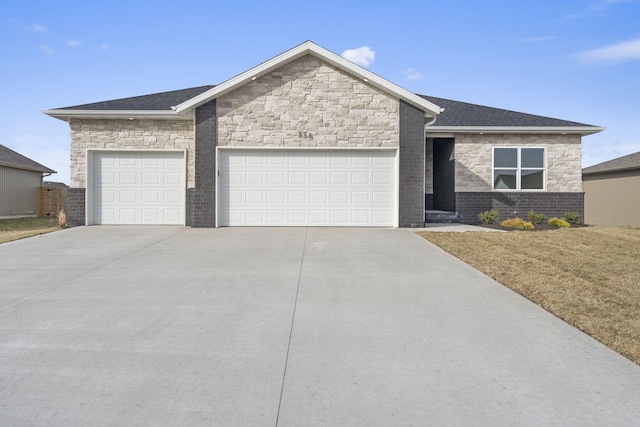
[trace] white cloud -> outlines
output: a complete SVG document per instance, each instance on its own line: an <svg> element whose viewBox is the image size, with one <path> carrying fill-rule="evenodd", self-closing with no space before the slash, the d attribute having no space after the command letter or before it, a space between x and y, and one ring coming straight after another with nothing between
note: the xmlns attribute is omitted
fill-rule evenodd
<svg viewBox="0 0 640 427"><path fill-rule="evenodd" d="M41 47L40 45L40 50L43 52L48 54L51 55L54 53L54 49L50 46L46 45L42 45Z"/></svg>
<svg viewBox="0 0 640 427"><path fill-rule="evenodd" d="M355 49L348 49L343 52L341 56L346 59L359 65L364 67L368 67L372 63L375 58L375 52L371 48L367 46L363 46Z"/></svg>
<svg viewBox="0 0 640 427"><path fill-rule="evenodd" d="M409 68L409 69L405 71L405 75L408 80L421 80L423 77L421 73L416 69L412 68Z"/></svg>
<svg viewBox="0 0 640 427"><path fill-rule="evenodd" d="M39 24L33 24L25 28L28 30L41 33L45 33L48 31L47 28Z"/></svg>
<svg viewBox="0 0 640 427"><path fill-rule="evenodd" d="M103 44L100 45L100 49L104 51L108 50L109 48L109 46L108 45L103 43Z"/></svg>
<svg viewBox="0 0 640 427"><path fill-rule="evenodd" d="M633 60L640 60L640 38L633 40L627 41L583 52L577 55L578 59L584 62L599 64L607 64L618 63Z"/></svg>
<svg viewBox="0 0 640 427"><path fill-rule="evenodd" d="M76 47L80 46L81 42L79 40L75 40L71 39L69 40L67 40L67 46L74 47Z"/></svg>

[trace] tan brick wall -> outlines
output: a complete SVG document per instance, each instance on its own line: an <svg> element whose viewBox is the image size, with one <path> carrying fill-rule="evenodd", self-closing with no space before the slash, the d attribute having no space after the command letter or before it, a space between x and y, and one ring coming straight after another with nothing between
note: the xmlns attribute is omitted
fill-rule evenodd
<svg viewBox="0 0 640 427"><path fill-rule="evenodd" d="M218 128L218 146L317 147L397 147L399 143L399 100L390 97L367 84L308 54L221 97L217 100Z"/></svg>
<svg viewBox="0 0 640 427"><path fill-rule="evenodd" d="M582 192L581 167L581 137L577 135L496 135L456 134L455 139L455 172L456 192L492 191L492 146L530 146L545 147L547 164L546 177L546 191L553 192Z"/></svg>
<svg viewBox="0 0 640 427"><path fill-rule="evenodd" d="M71 167L70 186L76 188L86 188L86 149L148 150L187 149L187 187L194 187L194 125L192 120L94 120L84 119L70 121L71 135Z"/></svg>

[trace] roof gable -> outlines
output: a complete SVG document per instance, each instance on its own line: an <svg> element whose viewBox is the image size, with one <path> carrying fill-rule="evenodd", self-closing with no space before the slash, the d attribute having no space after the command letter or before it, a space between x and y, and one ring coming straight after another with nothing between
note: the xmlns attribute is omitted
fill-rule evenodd
<svg viewBox="0 0 640 427"><path fill-rule="evenodd" d="M0 144L0 166L12 167L13 168L45 173L55 173L57 172L28 158Z"/></svg>
<svg viewBox="0 0 640 427"><path fill-rule="evenodd" d="M583 174L588 174L623 170L634 169L640 169L640 152L636 152L628 155L617 158L594 165L583 169Z"/></svg>
<svg viewBox="0 0 640 427"><path fill-rule="evenodd" d="M273 58L219 85L176 106L175 110L178 114L193 110L199 106L212 100L277 69L282 66L306 55L313 55L343 71L386 93L404 101L423 111L426 117L433 117L440 112L440 108L428 100L418 96L361 67L350 61L311 42L308 41Z"/></svg>

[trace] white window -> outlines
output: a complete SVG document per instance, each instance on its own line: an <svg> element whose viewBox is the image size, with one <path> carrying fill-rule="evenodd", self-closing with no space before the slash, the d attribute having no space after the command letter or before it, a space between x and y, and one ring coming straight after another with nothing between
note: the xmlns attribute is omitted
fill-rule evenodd
<svg viewBox="0 0 640 427"><path fill-rule="evenodd" d="M545 189L545 149L536 147L493 147L493 190L518 191L532 191Z"/></svg>

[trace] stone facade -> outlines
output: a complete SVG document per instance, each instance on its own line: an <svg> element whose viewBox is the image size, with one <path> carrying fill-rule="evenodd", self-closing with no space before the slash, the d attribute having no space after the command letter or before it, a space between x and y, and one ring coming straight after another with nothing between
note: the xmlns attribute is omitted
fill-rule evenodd
<svg viewBox="0 0 640 427"><path fill-rule="evenodd" d="M492 165L492 148L496 146L507 146L522 147L533 146L546 148L546 192L582 192L581 169L581 135L528 135L522 134L502 135L488 134L484 135L474 134L456 134L455 139L455 192L491 192L493 176Z"/></svg>
<svg viewBox="0 0 640 427"><path fill-rule="evenodd" d="M86 120L74 120L70 121L71 135L71 165L70 188L86 188L86 149L137 150L187 149L187 187L194 187L194 165L194 125L192 120Z"/></svg>
<svg viewBox="0 0 640 427"><path fill-rule="evenodd" d="M350 75L311 55L307 55L254 80L235 90L220 97L217 101L218 129L218 146L307 147L327 148L344 147L397 147L399 143L399 101L374 88L365 82Z"/></svg>

